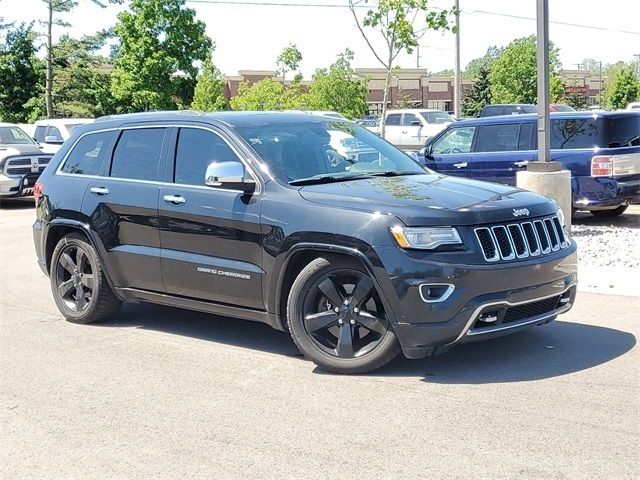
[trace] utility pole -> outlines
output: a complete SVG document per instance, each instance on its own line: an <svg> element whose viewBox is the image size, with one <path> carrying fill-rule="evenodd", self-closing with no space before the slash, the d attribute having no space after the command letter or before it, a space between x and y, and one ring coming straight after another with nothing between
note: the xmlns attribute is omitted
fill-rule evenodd
<svg viewBox="0 0 640 480"><path fill-rule="evenodd" d="M637 64L636 68L638 76L640 76L640 53L633 54L634 58L635 56L637 60Z"/></svg>
<svg viewBox="0 0 640 480"><path fill-rule="evenodd" d="M550 138L549 134L550 128L549 97L549 25L548 0L537 0L537 87L538 109L538 162L549 162L550 158Z"/></svg>
<svg viewBox="0 0 640 480"><path fill-rule="evenodd" d="M456 17L455 24L456 29L455 38L455 57L454 80L454 117L459 118L461 114L461 91L462 93L461 83L460 48L460 25L459 16L460 18L459 0L455 0L455 5Z"/></svg>
<svg viewBox="0 0 640 480"><path fill-rule="evenodd" d="M416 68L419 69L420 69L420 45L417 45L416 48Z"/></svg>
<svg viewBox="0 0 640 480"><path fill-rule="evenodd" d="M45 99L47 118L51 118L54 116L53 107L53 102L52 98L53 82L52 34L53 12L54 7L53 4L53 0L48 0L48 16L46 40L46 56L45 79Z"/></svg>

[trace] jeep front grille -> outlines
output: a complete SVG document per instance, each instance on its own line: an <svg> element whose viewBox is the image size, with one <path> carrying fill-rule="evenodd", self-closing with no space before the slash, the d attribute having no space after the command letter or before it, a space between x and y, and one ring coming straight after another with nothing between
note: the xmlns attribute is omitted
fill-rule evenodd
<svg viewBox="0 0 640 480"><path fill-rule="evenodd" d="M566 235L557 216L529 221L524 221L503 225L480 227L474 229L476 237L485 260L489 262L495 262L501 260L506 261L544 255L567 248L570 244L570 240Z"/></svg>

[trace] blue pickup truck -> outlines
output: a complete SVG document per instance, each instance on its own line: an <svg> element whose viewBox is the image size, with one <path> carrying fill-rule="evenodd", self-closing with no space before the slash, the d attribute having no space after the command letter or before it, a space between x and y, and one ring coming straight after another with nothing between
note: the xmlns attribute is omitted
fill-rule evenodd
<svg viewBox="0 0 640 480"><path fill-rule="evenodd" d="M622 111L618 112L564 112L551 114L551 159L572 172L572 198L574 210L586 210L597 216L616 216L622 214L630 204L640 203L640 112ZM487 181L515 185L517 171L525 169L528 163L537 160L537 142L536 115L525 114L491 117L459 121L451 124L440 133L429 140L419 154L419 160L427 167L441 173Z"/></svg>

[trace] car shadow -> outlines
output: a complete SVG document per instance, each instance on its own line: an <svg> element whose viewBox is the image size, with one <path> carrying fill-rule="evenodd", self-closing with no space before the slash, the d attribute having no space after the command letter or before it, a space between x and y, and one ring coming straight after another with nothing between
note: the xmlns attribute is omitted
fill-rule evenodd
<svg viewBox="0 0 640 480"><path fill-rule="evenodd" d="M418 377L429 383L456 384L477 384L531 381L560 376L598 366L622 355L634 347L636 340L632 334L611 328L561 321L557 321L541 327L537 327L515 334L487 341L460 345L443 354L419 360L409 360L400 355L397 359L381 369L367 375L377 377ZM102 326L115 328L130 327L157 331L282 355L302 358L288 333L277 331L264 324L151 304L129 304L124 306L112 321ZM313 371L319 374L328 374L317 367Z"/></svg>
<svg viewBox="0 0 640 480"><path fill-rule="evenodd" d="M0 209L5 210L14 210L35 209L34 198L30 197L26 197L24 198L10 198L0 199Z"/></svg>
<svg viewBox="0 0 640 480"><path fill-rule="evenodd" d="M617 217L597 217L588 212L576 212L572 220L572 224L584 226L594 226L623 227L627 228L640 229L640 208L634 205L633 209L627 210L626 213Z"/></svg>

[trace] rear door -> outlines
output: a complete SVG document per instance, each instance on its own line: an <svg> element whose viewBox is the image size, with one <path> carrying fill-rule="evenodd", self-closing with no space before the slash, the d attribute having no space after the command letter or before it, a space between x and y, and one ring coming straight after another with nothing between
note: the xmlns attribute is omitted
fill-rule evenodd
<svg viewBox="0 0 640 480"><path fill-rule="evenodd" d="M467 176L467 171L471 163L473 155L472 148L475 133L477 127L473 126L456 126L448 129L432 143L430 147L431 151L430 157L426 157L426 166L438 172L449 175L462 176Z"/></svg>
<svg viewBox="0 0 640 480"><path fill-rule="evenodd" d="M422 120L416 114L410 113L404 113L402 119L401 124L402 128L400 132L400 141L399 145L407 149L420 150L424 144L426 140L423 134L424 129Z"/></svg>
<svg viewBox="0 0 640 480"><path fill-rule="evenodd" d="M177 134L172 144L167 181L160 190L160 211L163 272L167 293L231 305L240 305L247 308L263 309L262 284L263 277L262 262L262 239L260 223L261 195L259 189L255 194L247 195L241 191L209 187L205 185L205 174L207 166L213 162L240 162L250 169L230 139L223 133L212 127L191 125L176 128Z"/></svg>
<svg viewBox="0 0 640 480"><path fill-rule="evenodd" d="M510 122L484 125L480 125L477 131L473 157L469 171L469 177L479 180L514 185L516 184L516 171L526 169L526 165L534 159L534 153L530 148L530 140L534 126L533 122L524 123L520 122Z"/></svg>
<svg viewBox="0 0 640 480"><path fill-rule="evenodd" d="M82 210L93 231L97 234L105 250L105 256L116 287L133 288L160 292L164 291L160 259L161 252L158 211L162 160L168 139L169 128L165 126L151 125L125 128L117 132L117 138L110 162L103 176L92 178L83 200Z"/></svg>
<svg viewBox="0 0 640 480"><path fill-rule="evenodd" d="M402 139L401 138L401 133L403 128L401 124L402 120L402 113L390 113L386 115L385 122L385 134L384 138L389 142L397 146L401 146Z"/></svg>

